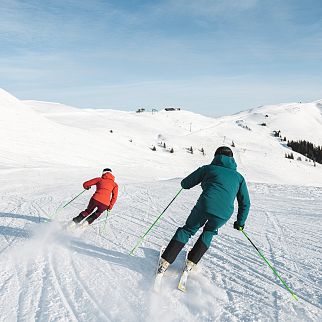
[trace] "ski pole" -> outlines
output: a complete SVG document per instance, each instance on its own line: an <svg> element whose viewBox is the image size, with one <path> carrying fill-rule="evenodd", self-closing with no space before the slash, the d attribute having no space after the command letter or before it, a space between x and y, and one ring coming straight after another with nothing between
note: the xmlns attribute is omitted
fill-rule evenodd
<svg viewBox="0 0 322 322"><path fill-rule="evenodd" d="M71 200L65 204L62 208L64 208L77 198L83 193L87 190L85 189L81 192Z"/></svg>
<svg viewBox="0 0 322 322"><path fill-rule="evenodd" d="M107 219L109 215L109 210L107 210L106 213L105 220L104 218L100 224L99 229L99 235L101 235L101 230L102 230L102 231L105 235L106 223ZM103 229L101 229L101 228L102 224L103 224ZM104 225L103 223L104 222Z"/></svg>
<svg viewBox="0 0 322 322"><path fill-rule="evenodd" d="M108 216L109 216L110 210L107 210L106 216L103 229L103 234L105 234L106 228L106 224Z"/></svg>
<svg viewBox="0 0 322 322"><path fill-rule="evenodd" d="M130 255L134 255L135 252L140 245L143 241L144 239L147 235L157 223L172 203L177 197L183 189L182 187L170 202L167 206L162 212L151 225L147 230L138 240L136 244L133 248L130 253Z"/></svg>
<svg viewBox="0 0 322 322"><path fill-rule="evenodd" d="M105 220L105 218L101 218L103 219L98 219L94 221L91 225L92 226L93 226L103 223Z"/></svg>
<svg viewBox="0 0 322 322"><path fill-rule="evenodd" d="M296 294L291 290L280 276L275 269L269 262L261 252L252 241L244 231L242 228L241 230L240 230L249 241L256 250L258 253L271 269L273 272L279 279L285 287L290 293L295 300L298 300L298 298Z"/></svg>
<svg viewBox="0 0 322 322"><path fill-rule="evenodd" d="M64 208L79 196L85 191L86 190L84 190L71 200L63 206L60 206L63 204L63 200L56 209L54 213L55 214L48 216L51 218L49 219L54 219L54 218L61 209Z"/></svg>

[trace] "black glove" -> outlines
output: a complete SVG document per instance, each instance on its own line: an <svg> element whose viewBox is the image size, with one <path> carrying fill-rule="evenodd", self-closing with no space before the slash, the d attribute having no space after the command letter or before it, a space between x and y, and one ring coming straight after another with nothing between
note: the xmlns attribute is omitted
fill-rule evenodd
<svg viewBox="0 0 322 322"><path fill-rule="evenodd" d="M86 188L84 189L87 190L88 190L92 187L88 187Z"/></svg>
<svg viewBox="0 0 322 322"><path fill-rule="evenodd" d="M238 225L240 224L236 221L234 223L234 229L241 231L244 229L244 225L240 226L242 225Z"/></svg>

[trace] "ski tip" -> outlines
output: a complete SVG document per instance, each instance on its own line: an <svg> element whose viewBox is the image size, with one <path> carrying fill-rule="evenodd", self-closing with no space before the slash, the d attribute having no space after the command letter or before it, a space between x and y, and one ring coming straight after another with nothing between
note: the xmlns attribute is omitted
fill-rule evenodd
<svg viewBox="0 0 322 322"><path fill-rule="evenodd" d="M69 222L67 222L63 227L66 231L71 232L75 230L77 225L76 226L75 222L71 221Z"/></svg>
<svg viewBox="0 0 322 322"><path fill-rule="evenodd" d="M178 290L183 291L181 292L186 292L186 287L180 284L178 286Z"/></svg>
<svg viewBox="0 0 322 322"><path fill-rule="evenodd" d="M162 272L161 274L157 274L155 280L153 287L154 292L156 293L160 293L161 288L162 280L164 274Z"/></svg>
<svg viewBox="0 0 322 322"><path fill-rule="evenodd" d="M159 294L160 292L160 288L159 287L155 287L154 286L153 291L155 294Z"/></svg>

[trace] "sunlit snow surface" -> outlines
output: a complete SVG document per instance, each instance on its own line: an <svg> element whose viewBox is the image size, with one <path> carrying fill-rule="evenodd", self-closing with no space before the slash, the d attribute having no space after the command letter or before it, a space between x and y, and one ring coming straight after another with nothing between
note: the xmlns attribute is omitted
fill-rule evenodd
<svg viewBox="0 0 322 322"><path fill-rule="evenodd" d="M107 110L79 110L59 104L29 101L23 102L0 90L0 268L0 321L322 321L322 167L309 162L284 159L284 154L290 151L277 139L272 136L272 130L279 130L290 139L307 139L321 146L322 129L321 103L289 104L260 108L221 118L213 119L185 111L150 113L136 113ZM200 165L209 163L217 145L235 143L234 153L239 169L249 183L252 206L245 230L300 300L296 302L241 233L232 228L235 214L214 239L211 247L189 279L185 295L176 289L184 252L166 273L161 294L154 294L152 288L159 248L170 240L178 226L183 225L200 192L200 186L181 193L133 257L128 254L138 239L167 205L180 188L180 179ZM118 201L106 223L94 225L82 232L68 232L63 227L67 221L84 209L94 190L87 191L64 209L63 204L82 191L82 182L99 175L102 168L107 166L112 168L120 188ZM174 147L174 155L157 145L160 139L169 147ZM194 154L187 153L186 147L194 147ZM198 150L203 147L207 153L204 157ZM149 150L152 145L158 146L156 152Z"/></svg>
<svg viewBox="0 0 322 322"><path fill-rule="evenodd" d="M294 300L258 255L242 234L232 228L234 217L221 229L212 246L201 262L197 271L191 274L185 295L176 289L183 258L179 256L178 261L165 277L161 294L154 294L152 288L158 248L170 239L177 226L182 225L199 192L198 188L182 193L168 211L161 222L133 257L128 254L137 239L154 220L178 189L179 180L141 184L126 184L121 187L119 202L108 219L104 230L104 224L94 226L81 233L68 233L59 225L78 213L87 202L89 192L63 210L58 210L52 222L46 220L56 212L60 199L55 192L45 190L23 195L12 192L3 194L1 199L0 228L1 263L0 278L1 283L0 302L1 321L209 321L320 321L322 316L322 283L321 254L322 242L320 229L322 222L322 188L251 184L252 210L245 230L299 298L298 302Z"/></svg>

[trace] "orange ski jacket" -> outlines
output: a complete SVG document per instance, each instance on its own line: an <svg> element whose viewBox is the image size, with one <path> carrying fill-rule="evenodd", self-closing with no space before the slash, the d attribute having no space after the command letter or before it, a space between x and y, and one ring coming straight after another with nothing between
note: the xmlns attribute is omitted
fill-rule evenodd
<svg viewBox="0 0 322 322"><path fill-rule="evenodd" d="M109 206L108 208L110 211L113 207L117 199L118 193L118 186L116 182L114 181L115 177L109 172L102 174L102 177L92 179L83 183L84 190L85 189L89 189L91 186L96 185L96 191L92 197L94 199L99 202Z"/></svg>

